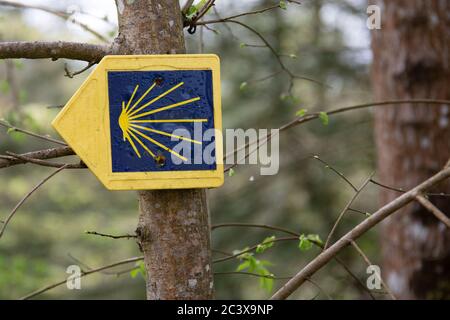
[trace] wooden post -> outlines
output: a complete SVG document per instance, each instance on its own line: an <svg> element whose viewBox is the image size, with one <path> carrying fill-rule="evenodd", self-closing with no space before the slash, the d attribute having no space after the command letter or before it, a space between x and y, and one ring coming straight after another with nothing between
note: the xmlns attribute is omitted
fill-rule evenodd
<svg viewBox="0 0 450 320"><path fill-rule="evenodd" d="M147 299L211 299L213 295L213 284L210 243L210 227L206 196L206 191L202 189L194 190L173 190L143 191L139 192L140 210L139 224L136 231L140 248L144 255L147 274ZM162 1L154 0L116 0L119 23L119 33L113 45L113 51L118 54L181 54L185 52L182 17L178 0L166 0Z"/></svg>

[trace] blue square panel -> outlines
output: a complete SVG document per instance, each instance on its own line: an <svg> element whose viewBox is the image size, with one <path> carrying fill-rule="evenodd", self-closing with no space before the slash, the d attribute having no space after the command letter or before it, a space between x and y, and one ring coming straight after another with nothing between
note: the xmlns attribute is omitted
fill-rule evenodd
<svg viewBox="0 0 450 320"><path fill-rule="evenodd" d="M179 70L175 71L108 71L108 86L112 166L112 172L143 172L216 170L216 160L198 163L194 159L202 159L206 148L210 150L215 150L215 136L204 142L202 136L206 130L214 128L214 117L212 72L208 70ZM179 149L179 142L190 145L190 153ZM183 134L173 134L176 129L184 129ZM212 151L213 159L216 154Z"/></svg>

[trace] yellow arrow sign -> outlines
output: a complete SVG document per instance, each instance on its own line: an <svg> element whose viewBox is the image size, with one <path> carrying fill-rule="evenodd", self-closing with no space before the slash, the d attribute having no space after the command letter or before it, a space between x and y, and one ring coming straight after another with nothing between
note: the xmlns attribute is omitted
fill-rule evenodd
<svg viewBox="0 0 450 320"><path fill-rule="evenodd" d="M89 168L109 190L201 188L217 187L223 184L223 151L221 129L220 61L216 55L137 55L135 56L106 56L89 76L52 123L54 127Z"/></svg>

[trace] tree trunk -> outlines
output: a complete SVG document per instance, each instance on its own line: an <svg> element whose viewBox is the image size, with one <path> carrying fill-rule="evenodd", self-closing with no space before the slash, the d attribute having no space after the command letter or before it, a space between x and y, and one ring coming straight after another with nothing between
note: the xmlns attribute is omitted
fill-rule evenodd
<svg viewBox="0 0 450 320"><path fill-rule="evenodd" d="M374 57L372 76L376 100L425 98L450 100L450 5L450 1L430 0L375 0L371 2L382 9L382 28L372 32L372 45ZM450 299L450 230L417 202L403 209L384 223L382 230L383 264L382 272L394 293L400 299ZM400 107L378 108L375 113L375 132L378 155L379 180L384 184L408 190L441 169L450 158L450 106L446 105L439 106L410 104L406 103ZM450 198L433 196L429 199L446 214L450 214ZM381 192L381 200L383 204L393 200L399 193L384 188ZM441 185L434 192L450 193L450 182Z"/></svg>
<svg viewBox="0 0 450 320"><path fill-rule="evenodd" d="M136 232L138 236L138 243L144 255L147 274L147 299L211 299L213 295L213 284L210 249L210 228L205 189L195 190L177 190L143 191L139 192L140 206L140 215L139 222ZM113 46L114 53L123 54L180 54L185 52L182 18L178 0L136 0L132 1L116 0L119 22L119 33Z"/></svg>

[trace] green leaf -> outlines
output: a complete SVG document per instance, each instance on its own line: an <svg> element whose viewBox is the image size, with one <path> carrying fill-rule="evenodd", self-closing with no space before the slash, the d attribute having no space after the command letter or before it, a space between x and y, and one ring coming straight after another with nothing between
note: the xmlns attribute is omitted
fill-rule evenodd
<svg viewBox="0 0 450 320"><path fill-rule="evenodd" d="M240 90L244 90L248 85L248 83L246 82L242 82L240 85Z"/></svg>
<svg viewBox="0 0 450 320"><path fill-rule="evenodd" d="M199 10L203 8L208 0L202 0L196 5L196 9Z"/></svg>
<svg viewBox="0 0 450 320"><path fill-rule="evenodd" d="M320 120L322 121L323 125L325 125L325 126L329 124L329 117L327 113L325 112L320 112L319 115Z"/></svg>
<svg viewBox="0 0 450 320"><path fill-rule="evenodd" d="M16 131L16 128L12 127L10 128L8 128L6 132L8 134L10 134Z"/></svg>
<svg viewBox="0 0 450 320"><path fill-rule="evenodd" d="M140 274L144 279L146 278L146 274L145 265L143 261L138 261L136 264L136 268L135 268L132 270L130 272L131 277L134 278Z"/></svg>
<svg viewBox="0 0 450 320"><path fill-rule="evenodd" d="M309 234L307 237L308 240L314 243L321 245L323 245L323 242L318 234Z"/></svg>
<svg viewBox="0 0 450 320"><path fill-rule="evenodd" d="M296 54L290 54L289 57L293 59L297 59L298 58Z"/></svg>
<svg viewBox="0 0 450 320"><path fill-rule="evenodd" d="M301 251L307 251L311 249L313 245L313 244L303 233L299 238L299 244L298 246Z"/></svg>
<svg viewBox="0 0 450 320"><path fill-rule="evenodd" d="M273 288L273 279L266 277L267 276L273 277L273 274L265 267L273 264L266 260L259 260L255 258L251 252L247 252L238 256L237 258L243 261L237 266L236 271L240 272L245 270L250 273L254 273L260 275L259 281L260 283L260 287L270 292ZM268 242L273 241L274 237L268 237L262 242L268 245ZM248 248L244 248L243 250L236 250L232 253L236 255L247 250Z"/></svg>
<svg viewBox="0 0 450 320"><path fill-rule="evenodd" d="M249 268L250 264L251 263L247 260L243 262L239 265L238 266L236 269L237 272L243 271L244 270L248 268Z"/></svg>
<svg viewBox="0 0 450 320"><path fill-rule="evenodd" d="M236 258L242 260L246 259L254 255L250 252L246 252L241 254L240 253L245 251L249 249L247 246L246 248L245 248L241 250L235 250L233 251L233 255L236 255Z"/></svg>
<svg viewBox="0 0 450 320"><path fill-rule="evenodd" d="M266 250L274 245L274 241L276 238L275 236L271 236L264 239L262 243L257 245L256 249L256 253L262 253Z"/></svg>
<svg viewBox="0 0 450 320"><path fill-rule="evenodd" d="M197 13L198 11L197 7L195 5L190 7L189 8L186 13L186 17L188 20L192 20Z"/></svg>
<svg viewBox="0 0 450 320"><path fill-rule="evenodd" d="M302 117L306 114L308 110L303 108L301 109L296 112L296 116L301 117Z"/></svg>
<svg viewBox="0 0 450 320"><path fill-rule="evenodd" d="M266 291L270 293L272 291L273 287L273 283L274 279L271 278L269 278L274 276L273 274L269 272L269 270L263 268L259 270L258 274L261 275L260 280L259 278L261 288L265 289Z"/></svg>
<svg viewBox="0 0 450 320"><path fill-rule="evenodd" d="M228 173L229 177L231 177L235 175L235 170L232 168L231 167Z"/></svg>
<svg viewBox="0 0 450 320"><path fill-rule="evenodd" d="M131 269L130 274L132 278L136 278L136 276L140 273L140 269L138 268L136 268L132 270Z"/></svg>
<svg viewBox="0 0 450 320"><path fill-rule="evenodd" d="M285 10L287 9L287 5L285 0L280 0L279 5L280 8Z"/></svg>
<svg viewBox="0 0 450 320"><path fill-rule="evenodd" d="M240 43L240 48L243 48L247 46L247 44L245 43Z"/></svg>

